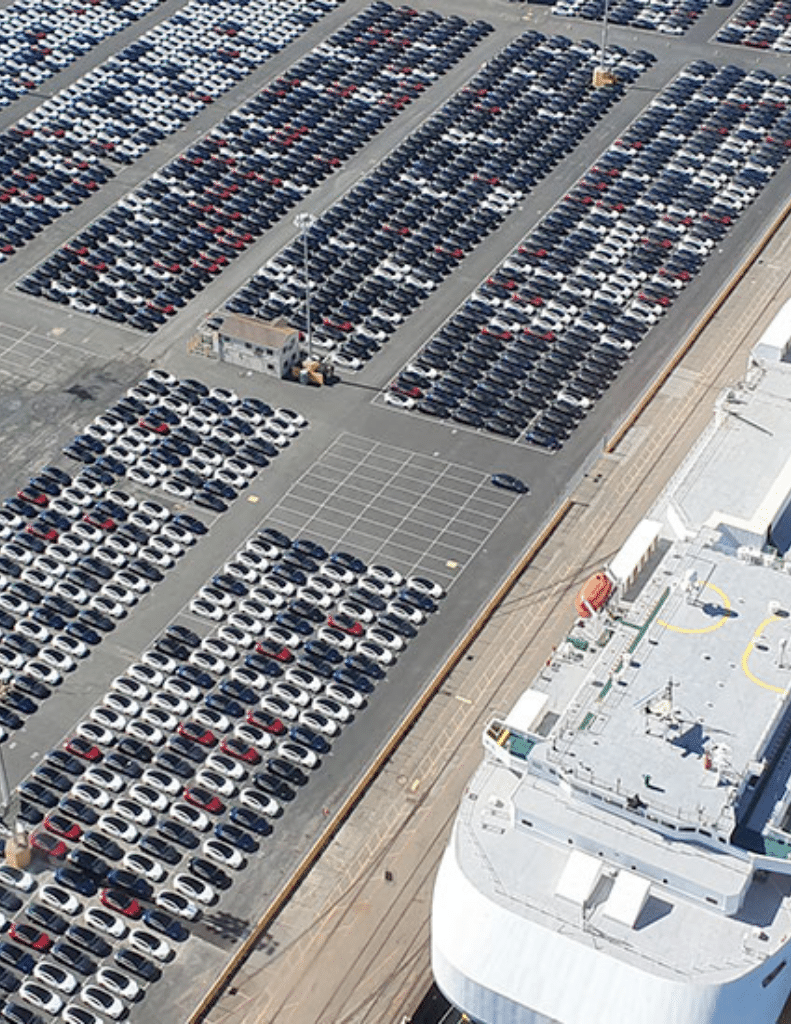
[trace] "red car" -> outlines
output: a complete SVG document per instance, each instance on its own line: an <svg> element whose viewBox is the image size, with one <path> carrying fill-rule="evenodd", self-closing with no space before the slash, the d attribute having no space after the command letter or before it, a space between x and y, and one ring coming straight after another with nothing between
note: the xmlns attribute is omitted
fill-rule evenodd
<svg viewBox="0 0 791 1024"><path fill-rule="evenodd" d="M104 906L125 916L130 918L137 919L142 916L142 908L136 899L124 892L116 889L106 889L101 891L100 898L101 902Z"/></svg>
<svg viewBox="0 0 791 1024"><path fill-rule="evenodd" d="M37 523L31 523L26 528L26 533L48 542L52 542L57 540L59 536L58 531L52 527L45 524Z"/></svg>
<svg viewBox="0 0 791 1024"><path fill-rule="evenodd" d="M71 840L78 840L82 834L82 830L80 826L63 815L56 813L45 816L43 824L45 829L54 834L63 838Z"/></svg>
<svg viewBox="0 0 791 1024"><path fill-rule="evenodd" d="M275 646L271 646L267 643L258 642L255 648L257 653L280 662L288 662L292 661L294 656L288 648L284 647L278 648Z"/></svg>
<svg viewBox="0 0 791 1024"><path fill-rule="evenodd" d="M221 813L225 810L225 806L219 798L206 789L199 787L193 787L189 788L185 788L183 796L187 802L207 812L217 814Z"/></svg>
<svg viewBox="0 0 791 1024"><path fill-rule="evenodd" d="M50 501L44 492L32 487L26 487L21 489L17 493L17 497L26 502L43 507L47 506Z"/></svg>
<svg viewBox="0 0 791 1024"><path fill-rule="evenodd" d="M66 742L65 749L69 752L90 761L99 761L102 757L102 753L99 749L81 736L75 736Z"/></svg>
<svg viewBox="0 0 791 1024"><path fill-rule="evenodd" d="M9 929L9 933L10 937L34 949L41 951L46 951L52 946L52 941L48 935L39 929L29 924L13 922Z"/></svg>
<svg viewBox="0 0 791 1024"><path fill-rule="evenodd" d="M250 708L247 713L246 718L248 722L275 735L281 735L285 733L286 729L285 725L280 719L268 712L262 709Z"/></svg>
<svg viewBox="0 0 791 1024"><path fill-rule="evenodd" d="M66 844L55 836L45 833L34 833L30 838L30 843L35 849L58 859L62 859L66 856L67 852Z"/></svg>
<svg viewBox="0 0 791 1024"><path fill-rule="evenodd" d="M327 621L329 626L339 630L344 633L354 636L362 636L364 631L362 625L351 616L344 613L338 613L335 615L329 615Z"/></svg>
<svg viewBox="0 0 791 1024"><path fill-rule="evenodd" d="M167 423L154 417L144 417L139 420L139 426L153 433L160 434L165 434L169 433L169 427Z"/></svg>
<svg viewBox="0 0 791 1024"><path fill-rule="evenodd" d="M203 726L196 722L188 721L179 724L178 729L179 734L204 746L211 746L215 745L217 741L214 734Z"/></svg>
<svg viewBox="0 0 791 1024"><path fill-rule="evenodd" d="M116 524L114 520L103 514L92 512L88 512L83 517L83 521L100 529L109 532L115 530Z"/></svg>
<svg viewBox="0 0 791 1024"><path fill-rule="evenodd" d="M390 391L403 396L411 398L418 399L422 397L422 390L416 386L405 387L393 381L390 386Z"/></svg>
<svg viewBox="0 0 791 1024"><path fill-rule="evenodd" d="M228 737L221 742L220 746L220 750L231 757L250 764L258 764L261 760L260 754L252 747L235 737Z"/></svg>

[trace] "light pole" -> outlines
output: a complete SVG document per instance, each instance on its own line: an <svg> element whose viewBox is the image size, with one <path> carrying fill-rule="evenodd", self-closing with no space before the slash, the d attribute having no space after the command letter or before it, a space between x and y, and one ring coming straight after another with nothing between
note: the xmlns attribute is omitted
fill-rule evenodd
<svg viewBox="0 0 791 1024"><path fill-rule="evenodd" d="M601 41L600 64L600 70L603 77L607 74L607 59L606 54L607 46L608 24L608 0L604 0L604 4L602 28Z"/></svg>
<svg viewBox="0 0 791 1024"><path fill-rule="evenodd" d="M316 222L316 218L312 213L302 212L295 217L294 224L301 231L303 246L303 259L305 294L307 357L310 362L313 358L312 345L311 304L309 263L308 233Z"/></svg>

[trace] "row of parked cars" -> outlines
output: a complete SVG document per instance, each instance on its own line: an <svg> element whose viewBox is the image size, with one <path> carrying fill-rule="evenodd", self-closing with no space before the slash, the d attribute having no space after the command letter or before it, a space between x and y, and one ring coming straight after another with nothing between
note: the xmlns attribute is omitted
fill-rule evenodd
<svg viewBox="0 0 791 1024"><path fill-rule="evenodd" d="M160 0L102 0L84 5L76 3L59 3L54 0L15 0L0 13L0 107L4 107L44 82L83 56L105 39L121 31L154 8Z"/></svg>
<svg viewBox="0 0 791 1024"><path fill-rule="evenodd" d="M335 0L256 0L241 6L228 0L212 3L191 0L184 8L35 109L0 134L0 254L7 255L88 196L112 176L118 164L128 164L187 123L195 115L289 43L335 5Z"/></svg>
<svg viewBox="0 0 791 1024"><path fill-rule="evenodd" d="M646 112L591 166L559 203L447 321L392 383L388 402L556 451L606 388L637 345L693 279L734 222L786 160L791 150L791 79L699 62L691 64L650 104Z"/></svg>
<svg viewBox="0 0 791 1024"><path fill-rule="evenodd" d="M746 0L715 36L718 42L786 52L791 51L791 19L787 5L776 0Z"/></svg>
<svg viewBox="0 0 791 1024"><path fill-rule="evenodd" d="M606 8L608 23L646 30L653 30L665 34L682 35L709 6L711 0L613 0L556 0L552 7L552 14L595 20L602 20ZM715 5L723 6L732 0L714 0Z"/></svg>
<svg viewBox="0 0 791 1024"><path fill-rule="evenodd" d="M125 488L157 488L176 501L221 512L305 423L303 416L289 409L276 412L258 398L242 399L229 389L210 389L197 380L180 381L160 369L153 371L114 405L96 417L63 451L82 466L76 476L57 466L43 467L0 510L0 679L7 684L0 701L0 728L19 729L68 672L73 670L209 528L189 512L174 513L168 504L131 494Z"/></svg>
<svg viewBox="0 0 791 1024"><path fill-rule="evenodd" d="M622 83L612 89L594 90L590 79L598 58L596 45L528 32L508 45L432 117L409 136L380 165L322 215L309 233L313 346L331 353L337 364L354 369L371 356L475 246L505 218L558 161L566 157L651 58L617 51ZM268 319L282 316L299 329L305 327L303 251L300 239L294 239L225 304L229 310Z"/></svg>
<svg viewBox="0 0 791 1024"><path fill-rule="evenodd" d="M147 488L159 489L171 497L221 514L268 462L295 439L308 422L302 414L290 408L274 408L255 396L242 398L231 389L206 387L202 382L190 379L181 381L161 373L149 375L91 423L63 449L70 458L88 464L90 473L109 486L118 477Z"/></svg>
<svg viewBox="0 0 791 1024"><path fill-rule="evenodd" d="M336 169L490 30L489 26L377 2L356 17L192 147L129 195L19 283L20 290L145 330L156 330L318 183Z"/></svg>
<svg viewBox="0 0 791 1024"><path fill-rule="evenodd" d="M112 681L101 703L92 708L60 750L51 751L18 788L22 818L35 829L30 845L51 864L55 876L37 880L27 872L0 866L0 907L14 916L0 948L0 987L14 994L13 1014L32 1006L83 1024L94 1024L94 1009L115 1020L127 1015L190 934L187 924L216 902L259 851L261 840L327 754L344 724L351 722L444 592L423 576L406 579L388 565L364 566L352 553L327 551L309 538L292 539L272 528L262 528L220 568L190 604L190 614L217 625L208 636L181 622L172 623L126 672ZM23 902L16 893L31 894L22 914Z"/></svg>

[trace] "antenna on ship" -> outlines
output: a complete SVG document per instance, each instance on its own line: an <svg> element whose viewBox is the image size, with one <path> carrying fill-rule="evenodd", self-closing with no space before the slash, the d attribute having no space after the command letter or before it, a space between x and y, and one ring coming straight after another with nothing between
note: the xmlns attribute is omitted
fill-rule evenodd
<svg viewBox="0 0 791 1024"><path fill-rule="evenodd" d="M680 725L680 718L674 703L674 689L676 685L671 675L664 686L637 701L635 707L642 708L645 713L645 733L651 732L652 718L669 727L676 728Z"/></svg>

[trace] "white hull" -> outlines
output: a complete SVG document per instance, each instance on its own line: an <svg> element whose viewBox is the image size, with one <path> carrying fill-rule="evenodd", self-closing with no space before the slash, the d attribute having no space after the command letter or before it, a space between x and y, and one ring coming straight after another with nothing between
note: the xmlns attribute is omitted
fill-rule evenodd
<svg viewBox="0 0 791 1024"><path fill-rule="evenodd" d="M435 980L446 998L480 1024L775 1024L791 989L791 951L788 944L749 973L722 984L707 983L692 976L669 977L652 972L650 961L642 968L614 957L610 943L582 942L573 934L552 930L507 909L471 886L458 867L452 842L445 854L437 878L433 904L432 931L432 963ZM761 982L784 960L790 961L774 981L764 987Z"/></svg>

